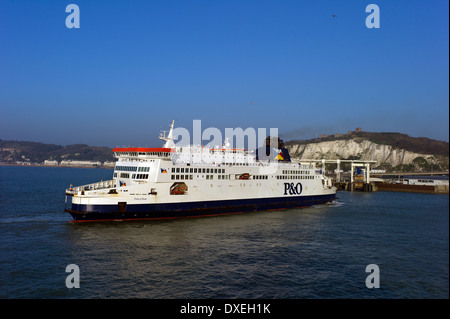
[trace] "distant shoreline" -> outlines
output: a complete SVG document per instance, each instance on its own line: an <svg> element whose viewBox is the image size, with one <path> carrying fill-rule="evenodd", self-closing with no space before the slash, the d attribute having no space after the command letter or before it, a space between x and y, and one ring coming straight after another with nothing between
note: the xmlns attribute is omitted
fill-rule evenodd
<svg viewBox="0 0 450 319"><path fill-rule="evenodd" d="M11 166L30 167L51 167L70 168L91 168L110 169L114 169L114 167L94 166L89 166L65 165L53 165L33 164L25 164L7 163L0 163L0 166Z"/></svg>

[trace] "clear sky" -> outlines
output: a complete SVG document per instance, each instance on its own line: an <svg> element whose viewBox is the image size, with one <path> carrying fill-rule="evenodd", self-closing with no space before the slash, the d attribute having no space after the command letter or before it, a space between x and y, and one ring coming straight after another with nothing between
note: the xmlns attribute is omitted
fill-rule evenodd
<svg viewBox="0 0 450 319"><path fill-rule="evenodd" d="M6 140L24 140L65 145L79 143L101 146L161 146L156 136L174 118L176 125L191 129L193 119L202 119L202 128L267 128L276 127L284 140L316 137L320 134L345 133L358 127L375 132L400 132L416 137L422 136L448 141L449 127L449 0L367 1L335 0L302 1L268 0L199 0L97 1L92 0L38 1L1 0L0 5L0 138ZM365 7L371 3L378 4L380 11L380 28L367 29ZM66 27L66 6L71 3L78 4L80 11L80 29Z"/></svg>

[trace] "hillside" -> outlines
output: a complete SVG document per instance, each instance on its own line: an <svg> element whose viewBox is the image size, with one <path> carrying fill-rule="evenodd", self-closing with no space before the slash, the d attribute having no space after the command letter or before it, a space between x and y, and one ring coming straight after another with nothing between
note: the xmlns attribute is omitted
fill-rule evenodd
<svg viewBox="0 0 450 319"><path fill-rule="evenodd" d="M375 144L386 145L390 146L394 149L404 149L404 150L416 153L441 155L449 157L449 143L447 142L431 139L424 137L414 138L402 133L384 132L379 133L375 132L366 132L362 131L360 132L351 132L351 134L338 134L322 136L323 137L307 140L294 140L286 142L286 145L319 143L327 141L350 140L350 139L359 140L367 140Z"/></svg>
<svg viewBox="0 0 450 319"><path fill-rule="evenodd" d="M64 146L52 144L47 144L35 142L17 141L8 141L0 140L0 162L7 163L25 162L34 163L41 163L47 160L54 160L59 161L64 160L101 161L99 162L111 161L115 160L112 153L112 149L107 147L100 147L90 146L83 144L76 144Z"/></svg>

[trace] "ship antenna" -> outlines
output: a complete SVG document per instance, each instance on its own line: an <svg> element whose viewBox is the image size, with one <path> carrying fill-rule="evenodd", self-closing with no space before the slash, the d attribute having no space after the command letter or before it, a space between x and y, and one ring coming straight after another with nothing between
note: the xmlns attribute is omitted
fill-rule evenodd
<svg viewBox="0 0 450 319"><path fill-rule="evenodd" d="M174 142L173 141L173 132L174 120L171 121L169 131L167 135L167 137L165 133L168 131L162 131L159 137L160 139L165 141L165 144L162 146L165 148L174 148L175 146Z"/></svg>

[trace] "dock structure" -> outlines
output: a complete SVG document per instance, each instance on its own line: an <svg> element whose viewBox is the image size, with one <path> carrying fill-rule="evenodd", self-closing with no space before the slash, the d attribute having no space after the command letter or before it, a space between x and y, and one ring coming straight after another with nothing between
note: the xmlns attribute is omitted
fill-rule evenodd
<svg viewBox="0 0 450 319"><path fill-rule="evenodd" d="M302 159L297 162L304 163L312 163L317 166L318 163L324 174L326 171L326 164L335 164L337 165L335 182L334 183L338 189L346 189L352 191L357 190L370 191L374 191L375 189L374 185L370 183L370 166L377 163L376 161L366 160L357 160L327 159ZM350 163L351 170L350 171L350 183L341 181L341 163ZM362 175L361 173L355 174L355 168L364 168Z"/></svg>
<svg viewBox="0 0 450 319"><path fill-rule="evenodd" d="M371 166L377 163L376 161L366 160L321 159L293 159L293 161L302 164L309 164L320 170L325 174L326 172L326 164L335 164L337 168L334 173L329 173L337 190L358 191L368 192L385 191L415 192L422 193L448 194L449 190L448 179L449 171L419 172L371 172ZM447 183L437 183L433 180L440 176L447 176ZM341 171L341 164L350 163L350 170L345 172Z"/></svg>

